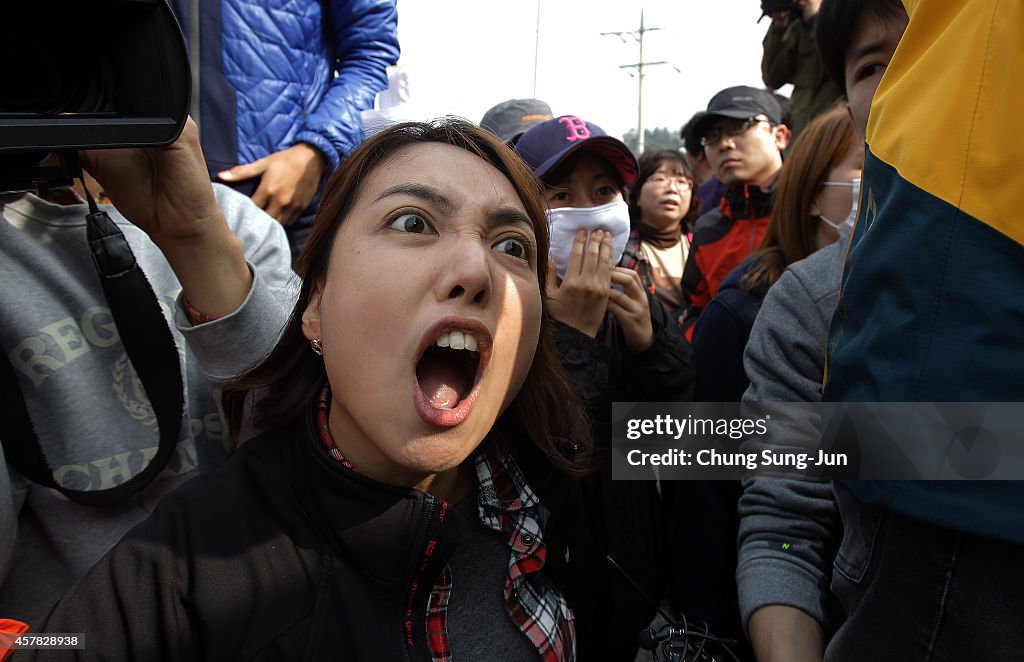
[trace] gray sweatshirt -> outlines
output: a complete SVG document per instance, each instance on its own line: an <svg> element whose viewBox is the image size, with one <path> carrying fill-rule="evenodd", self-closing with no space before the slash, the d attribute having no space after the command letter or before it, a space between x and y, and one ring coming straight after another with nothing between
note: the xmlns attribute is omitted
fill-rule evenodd
<svg viewBox="0 0 1024 662"><path fill-rule="evenodd" d="M282 227L245 197L221 185L215 185L218 204L241 242L255 279L243 306L229 316L193 328L179 302L181 286L160 250L145 234L110 207L104 207L122 229L165 312L181 358L185 408L177 450L160 476L151 485L118 505L107 507L82 506L27 480L1 461L0 473L0 616L32 623L42 617L60 596L130 529L147 516L162 496L193 476L220 463L225 457L225 434L210 379L231 377L263 357L275 342L295 301L298 280L290 266L290 252ZM94 270L85 235L85 205L60 206L32 195L0 196L0 344L14 367L42 448L60 484L79 489L107 488L138 472L156 451L159 438L153 410L126 356Z"/></svg>
<svg viewBox="0 0 1024 662"><path fill-rule="evenodd" d="M751 614L762 606L778 604L799 608L816 619L828 633L828 621L832 556L839 541L841 523L834 504L831 482L761 478L745 481L739 504L740 519L737 576L740 610L744 628ZM829 325L838 300L840 280L847 241L841 240L790 266L769 290L753 326L744 356L744 366L751 383L743 397L743 401L820 402Z"/></svg>

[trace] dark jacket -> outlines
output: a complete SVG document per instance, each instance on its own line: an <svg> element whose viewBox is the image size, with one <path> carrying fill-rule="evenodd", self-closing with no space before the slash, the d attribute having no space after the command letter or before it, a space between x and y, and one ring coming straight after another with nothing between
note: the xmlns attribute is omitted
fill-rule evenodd
<svg viewBox="0 0 1024 662"><path fill-rule="evenodd" d="M655 342L646 350L636 354L629 349L616 319L609 312L596 338L592 338L564 324L555 322L556 343L563 364L575 389L585 400L593 422L599 467L596 473L583 481L584 494L594 522L596 538L600 541L598 554L610 554L653 600L657 601L665 588L665 527L663 507L654 481L612 480L611 452L612 403L627 401L690 401L693 397L694 374L690 348L681 335L675 323L658 300L648 294ZM603 603L610 606L603 609L599 619L604 636L604 651L596 660L632 660L637 650L637 635L651 620L654 610L642 594L617 572L606 564L594 578Z"/></svg>
<svg viewBox="0 0 1024 662"><path fill-rule="evenodd" d="M756 261L749 258L728 275L720 287L716 296L704 309L694 326L693 339L693 350L696 373L696 400L708 402L739 402L749 383L743 364L744 351L755 319L763 299L763 294L747 292L740 289L740 281Z"/></svg>
<svg viewBox="0 0 1024 662"><path fill-rule="evenodd" d="M152 516L133 531L63 598L39 631L88 632L88 646L79 659L148 660L428 660L425 618L430 590L458 543L461 525L457 512L438 518L440 500L417 490L385 485L345 468L323 450L316 438L311 416L281 431L250 441L222 468L191 481L162 502ZM518 465L550 514L543 528L548 552L543 574L559 588L575 613L579 659L600 659L594 643L593 611L599 607L589 586L595 560L577 484L557 471L533 444L522 442L514 452Z"/></svg>
<svg viewBox="0 0 1024 662"><path fill-rule="evenodd" d="M723 280L759 245L769 222L773 195L757 186L735 185L728 189L718 208L698 218L681 284L687 311L687 324L692 325L704 307L716 296ZM688 338L692 338L692 326L688 330Z"/></svg>
<svg viewBox="0 0 1024 662"><path fill-rule="evenodd" d="M671 605L691 619L706 622L713 633L740 641L734 652L743 661L754 659L744 639L745 634L740 618L736 581L737 555L736 545L739 523L737 505L742 488L738 481L711 481L696 480L675 482L667 492L673 501L674 520L670 532L674 566L670 584ZM739 287L742 277L756 261L748 257L741 265L729 273L719 288L717 294L703 310L693 328L693 353L696 372L696 400L708 402L739 402L749 383L743 367L743 353L763 296L742 291Z"/></svg>
<svg viewBox="0 0 1024 662"><path fill-rule="evenodd" d="M682 337L675 322L660 302L649 292L647 296L651 317L654 340L651 346L639 354L629 349L617 320L608 312L596 338L592 338L567 325L555 321L555 338L562 364L568 373L571 383L593 411L600 410L600 419L610 421L610 409L602 409L605 405L615 401L692 401L694 376L690 346Z"/></svg>
<svg viewBox="0 0 1024 662"><path fill-rule="evenodd" d="M728 187L727 185L712 175L698 186L701 201L701 205L699 214L702 215L714 209L717 209Z"/></svg>
<svg viewBox="0 0 1024 662"><path fill-rule="evenodd" d="M842 91L830 77L817 48L812 17L810 22L795 18L784 28L771 23L763 41L763 55L761 65L763 83L770 89L775 90L789 83L793 85L790 101L791 127L794 140L810 121L833 106L842 98Z"/></svg>

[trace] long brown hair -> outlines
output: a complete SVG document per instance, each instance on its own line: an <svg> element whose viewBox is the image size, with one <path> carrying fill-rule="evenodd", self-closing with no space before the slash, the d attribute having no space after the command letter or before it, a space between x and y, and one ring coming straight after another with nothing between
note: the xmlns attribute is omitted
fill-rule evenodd
<svg viewBox="0 0 1024 662"><path fill-rule="evenodd" d="M302 330L301 317L318 285L326 279L331 251L338 229L347 217L366 177L402 147L438 142L467 150L496 168L512 183L532 223L538 244L538 282L546 312L547 258L549 240L542 187L524 162L489 132L459 118L442 118L429 123L407 122L387 128L365 142L348 157L327 183L309 238L295 268L303 281L298 299L277 345L264 360L226 385L222 399L231 439L236 443L250 405L256 428L267 431L282 428L298 415L309 410L327 378L323 360L311 351ZM542 317L540 340L528 376L510 407L503 413L499 422L516 426L530 437L559 469L574 474L586 468L592 442L587 415L580 400L568 384L555 349L550 318L545 311ZM575 462L563 456L554 445L557 436L576 444L580 451Z"/></svg>
<svg viewBox="0 0 1024 662"><path fill-rule="evenodd" d="M749 259L753 264L740 281L740 290L763 297L771 285L775 283L789 264L807 257L818 249L816 241L820 220L809 212L821 192L830 171L838 165L854 147L859 138L846 109L846 104L842 104L826 112L807 125L793 145L785 163L774 198L771 218L758 249Z"/></svg>

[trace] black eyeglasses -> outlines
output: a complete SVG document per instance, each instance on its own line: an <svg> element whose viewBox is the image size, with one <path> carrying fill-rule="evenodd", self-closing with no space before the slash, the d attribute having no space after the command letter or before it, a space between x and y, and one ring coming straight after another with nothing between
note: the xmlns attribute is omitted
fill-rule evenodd
<svg viewBox="0 0 1024 662"><path fill-rule="evenodd" d="M771 124L769 120L757 117L751 117L744 120L730 120L724 121L708 130L708 131L700 140L701 147L707 147L712 146L720 142L724 136L735 137L744 133L760 122L765 122Z"/></svg>
<svg viewBox="0 0 1024 662"><path fill-rule="evenodd" d="M675 186L678 190L683 191L690 190L692 183L688 178L683 176L669 176L661 173L657 173L650 176L646 181L657 186Z"/></svg>

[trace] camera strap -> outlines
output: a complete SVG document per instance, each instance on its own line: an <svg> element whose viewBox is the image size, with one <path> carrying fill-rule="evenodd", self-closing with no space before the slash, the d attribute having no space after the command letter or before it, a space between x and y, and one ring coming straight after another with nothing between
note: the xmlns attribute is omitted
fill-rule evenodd
<svg viewBox="0 0 1024 662"><path fill-rule="evenodd" d="M166 466L177 445L184 405L183 386L179 355L168 324L152 288L138 264L123 233L104 211L99 210L90 199L91 212L87 216L87 234L94 263L123 346L154 409L160 436L157 452L141 472L114 487L96 490L76 490L58 484L43 451L31 421L17 377L5 352L0 363L0 398L9 412L3 434L5 459L28 479L38 484L55 489L72 501L85 505L104 506L123 500L147 486Z"/></svg>

